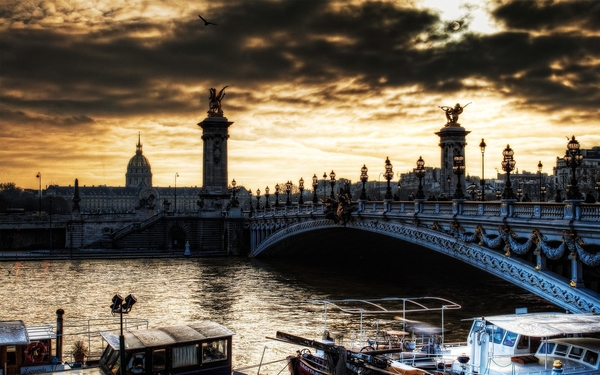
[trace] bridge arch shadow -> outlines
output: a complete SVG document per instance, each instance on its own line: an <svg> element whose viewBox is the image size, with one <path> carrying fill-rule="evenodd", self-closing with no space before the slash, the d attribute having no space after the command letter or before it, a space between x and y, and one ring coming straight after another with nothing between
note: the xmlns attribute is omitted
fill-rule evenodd
<svg viewBox="0 0 600 375"><path fill-rule="evenodd" d="M459 240L451 234L438 230L382 220L355 220L341 227L330 220L323 219L306 222L293 223L266 237L253 251L255 257L267 257L298 256L313 257L316 261L327 253L327 258L340 259L348 258L359 262L364 256L386 258L403 254L403 248L408 248L421 253L424 247L475 267L518 286L572 312L600 312L600 296L595 292L581 287L575 288L570 285L568 279L552 272L541 272L529 261L524 257L493 250L477 244ZM415 245L422 249L417 251Z"/></svg>

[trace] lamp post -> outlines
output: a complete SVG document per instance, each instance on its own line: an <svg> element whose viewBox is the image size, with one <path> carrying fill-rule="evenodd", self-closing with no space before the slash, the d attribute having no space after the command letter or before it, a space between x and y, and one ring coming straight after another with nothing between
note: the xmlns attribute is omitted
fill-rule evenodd
<svg viewBox="0 0 600 375"><path fill-rule="evenodd" d="M546 190L546 186L542 186L540 189L540 200L541 202L545 202L546 200L546 194L547 194Z"/></svg>
<svg viewBox="0 0 600 375"><path fill-rule="evenodd" d="M332 170L329 176L330 176L330 179L331 191L330 197L333 201L335 198L334 192L334 188L336 181L336 175L334 171Z"/></svg>
<svg viewBox="0 0 600 375"><path fill-rule="evenodd" d="M447 185L448 187L447 192L448 196L450 196L451 182L451 178L449 175L447 178Z"/></svg>
<svg viewBox="0 0 600 375"><path fill-rule="evenodd" d="M301 178L299 181L299 187L300 193L299 202L298 200L299 205L303 205L304 204L303 195L304 185L304 181L302 177Z"/></svg>
<svg viewBox="0 0 600 375"><path fill-rule="evenodd" d="M496 195L496 199L500 200L502 196L502 191L500 189L496 189L495 193Z"/></svg>
<svg viewBox="0 0 600 375"><path fill-rule="evenodd" d="M179 177L179 176L178 172L175 173L175 177L174 188L175 188L174 195L174 210L176 214L177 212L177 184L176 186L177 177Z"/></svg>
<svg viewBox="0 0 600 375"><path fill-rule="evenodd" d="M413 169L413 173L414 172L416 177L418 178L419 182L418 188L416 196L417 199L424 199L425 197L423 190L422 184L422 180L425 175L424 162L424 161L421 156L420 156L416 163L417 167Z"/></svg>
<svg viewBox="0 0 600 375"><path fill-rule="evenodd" d="M323 201L325 201L326 197L326 185L327 175L325 171L323 174L324 187L323 190L324 188L323 195Z"/></svg>
<svg viewBox="0 0 600 375"><path fill-rule="evenodd" d="M49 201L50 205L49 210L49 214L50 238L50 247L49 251L51 256L52 251L52 247L53 243L52 239L52 208L54 199L50 197Z"/></svg>
<svg viewBox="0 0 600 375"><path fill-rule="evenodd" d="M41 172L38 172L36 176L39 180L39 208L38 215L41 216L41 208L42 194L41 185L42 181L42 177Z"/></svg>
<svg viewBox="0 0 600 375"><path fill-rule="evenodd" d="M313 196L313 203L316 204L318 203L317 191L318 185L318 179L315 173L312 178Z"/></svg>
<svg viewBox="0 0 600 375"><path fill-rule="evenodd" d="M507 147L503 151L503 155L502 168L506 173L507 178L505 187L501 197L504 199L515 199L515 197L510 180L510 172L515 169L516 162L513 157L514 152L507 143Z"/></svg>
<svg viewBox="0 0 600 375"><path fill-rule="evenodd" d="M260 209L260 193L261 195L260 189L257 189L256 192L256 196L257 200L256 207L257 213Z"/></svg>
<svg viewBox="0 0 600 375"><path fill-rule="evenodd" d="M269 196L271 195L269 194L270 190L268 186L265 189L265 199L266 197L265 209L270 209Z"/></svg>
<svg viewBox="0 0 600 375"><path fill-rule="evenodd" d="M484 156L486 145L486 144L483 137L479 146L481 151L482 157L482 175L480 183L481 185L481 196L480 200L485 202L485 188L484 167Z"/></svg>
<svg viewBox="0 0 600 375"><path fill-rule="evenodd" d="M231 183L232 187L232 200L235 200L236 196L236 184L237 184L234 178Z"/></svg>
<svg viewBox="0 0 600 375"><path fill-rule="evenodd" d="M365 163L361 169L361 172L360 179L362 183L362 189L360 197L361 200L366 200L367 198L366 192L365 185L368 180L368 169Z"/></svg>
<svg viewBox="0 0 600 375"><path fill-rule="evenodd" d="M401 189L402 185L401 184L401 180L399 180L397 185L398 193L398 200L401 200Z"/></svg>
<svg viewBox="0 0 600 375"><path fill-rule="evenodd" d="M572 138L568 143L566 153L564 159L568 167L571 168L571 180L568 188L567 195L568 199L582 199L581 194L577 185L578 183L576 176L576 168L582 164L583 159L583 155L581 154L579 141L578 142L573 135Z"/></svg>
<svg viewBox="0 0 600 375"><path fill-rule="evenodd" d="M537 166L539 175L539 201L542 202L542 171L543 165L540 160Z"/></svg>
<svg viewBox="0 0 600 375"><path fill-rule="evenodd" d="M464 194L460 180L460 176L465 173L464 157L460 153L456 153L453 158L453 172L457 177L457 182L456 189L454 195L454 199L464 199Z"/></svg>
<svg viewBox="0 0 600 375"><path fill-rule="evenodd" d="M386 157L385 166L385 178L387 182L386 192L385 197L385 199L391 199L393 198L391 190L390 181L393 177L393 171L392 169L393 167L389 159L389 157Z"/></svg>
<svg viewBox="0 0 600 375"><path fill-rule="evenodd" d="M467 191L470 196L471 194L471 200L475 201L475 196L477 192L477 188L475 183L474 182L468 187Z"/></svg>
<svg viewBox="0 0 600 375"><path fill-rule="evenodd" d="M288 181L286 184L286 193L287 195L286 206L290 206L291 205L291 201L290 197L292 184L291 181Z"/></svg>
<svg viewBox="0 0 600 375"><path fill-rule="evenodd" d="M279 184L276 184L275 188L275 192L276 198L275 207L279 207L279 199L280 189L281 189Z"/></svg>
<svg viewBox="0 0 600 375"><path fill-rule="evenodd" d="M125 362L126 358L125 351L125 340L123 330L123 314L128 314L131 310L133 306L137 301L137 299L134 295L130 294L124 299L118 292L112 299L111 312L120 314L120 334L119 341L120 369L120 375L126 375L126 369Z"/></svg>
<svg viewBox="0 0 600 375"><path fill-rule="evenodd" d="M519 187L517 189L517 198L520 202L523 195L523 191L521 185L519 185Z"/></svg>

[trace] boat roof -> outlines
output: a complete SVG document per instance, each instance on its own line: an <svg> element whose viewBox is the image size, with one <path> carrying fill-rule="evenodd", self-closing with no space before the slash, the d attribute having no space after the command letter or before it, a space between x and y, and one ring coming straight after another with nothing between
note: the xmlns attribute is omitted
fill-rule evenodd
<svg viewBox="0 0 600 375"><path fill-rule="evenodd" d="M487 321L501 328L518 334L536 337L549 337L568 334L586 334L600 332L600 315L594 314L578 314L556 313L528 313L526 314L513 314L482 317Z"/></svg>
<svg viewBox="0 0 600 375"><path fill-rule="evenodd" d="M395 297L386 297L388 298L368 299L352 299L330 300L309 300L308 303L317 304L322 304L325 309L334 308L346 313L355 314L399 314L411 312L417 312L461 309L460 305L449 300L437 297L413 297L409 298Z"/></svg>
<svg viewBox="0 0 600 375"><path fill-rule="evenodd" d="M45 340L50 339L55 339L56 335L50 325L27 327L22 320L10 320L8 321L0 321L0 346L17 345L26 345L33 341Z"/></svg>
<svg viewBox="0 0 600 375"><path fill-rule="evenodd" d="M154 347L165 346L180 343L192 342L202 340L230 337L235 334L225 327L215 322L209 321L202 321L184 325L129 331L124 333L126 350L130 350L143 349L149 347ZM102 332L101 335L113 349L119 350L119 337L111 332Z"/></svg>

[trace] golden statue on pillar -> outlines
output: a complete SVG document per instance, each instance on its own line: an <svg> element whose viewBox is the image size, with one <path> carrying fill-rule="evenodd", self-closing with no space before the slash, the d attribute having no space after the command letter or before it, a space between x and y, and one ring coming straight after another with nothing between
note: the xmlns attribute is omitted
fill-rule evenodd
<svg viewBox="0 0 600 375"><path fill-rule="evenodd" d="M210 96L209 97L209 108L208 112L209 117L223 117L223 112L221 108L221 102L225 95L224 91L227 86L224 86L217 95L215 88L210 88L209 91Z"/></svg>
<svg viewBox="0 0 600 375"><path fill-rule="evenodd" d="M439 106L445 113L446 114L447 122L446 126L451 126L451 124L458 124L458 120L459 116L463 111L464 108L470 104L472 103L470 102L463 106L461 106L458 102L454 107L448 106Z"/></svg>

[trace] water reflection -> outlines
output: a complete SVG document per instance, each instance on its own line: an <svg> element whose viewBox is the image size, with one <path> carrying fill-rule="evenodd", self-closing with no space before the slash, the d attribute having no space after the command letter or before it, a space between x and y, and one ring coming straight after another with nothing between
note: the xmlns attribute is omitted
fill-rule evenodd
<svg viewBox="0 0 600 375"><path fill-rule="evenodd" d="M22 319L29 325L55 321L55 311L60 308L65 309L65 320L110 317L110 300L116 292L135 294L138 300L129 317L149 319L150 327L181 324L204 319L215 320L234 331L234 368L259 363L265 345L265 362L281 359L300 348L267 339L280 330L314 339L320 338L323 328L323 315L320 309L303 303L310 299L368 298L434 296L446 298L462 305L463 310L447 311L444 318L447 332L446 341L463 340L470 323L460 319L487 314L513 312L515 307L527 306L532 311L557 310L554 306L535 296L483 272L431 252L410 258L405 254L402 259L368 260L338 259L327 261L310 259L306 261L281 259L260 261L243 258L126 260L89 260L38 262L0 262L0 272L4 286L0 291L3 306L0 320ZM356 320L340 314L327 314L330 331L345 333L347 342L358 336ZM277 373L284 366L284 362L263 366L262 373ZM395 328L398 322L389 317L380 321L381 327ZM440 315L413 317L438 324Z"/></svg>

